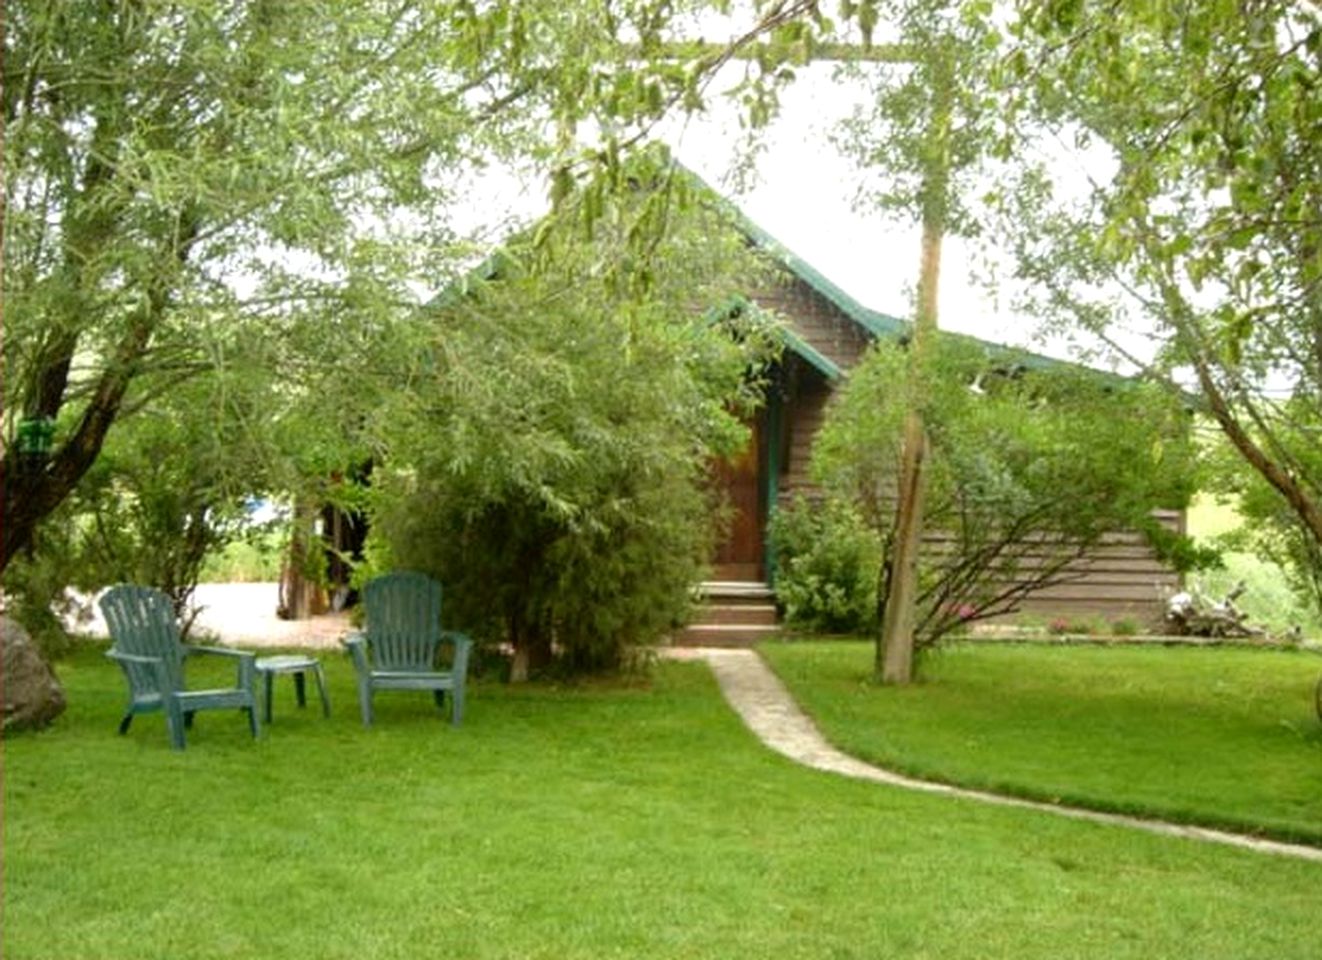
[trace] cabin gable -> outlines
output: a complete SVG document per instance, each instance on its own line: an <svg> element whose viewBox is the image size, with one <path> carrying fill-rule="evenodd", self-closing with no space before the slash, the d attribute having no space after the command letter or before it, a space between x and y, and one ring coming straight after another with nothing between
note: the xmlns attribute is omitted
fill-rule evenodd
<svg viewBox="0 0 1322 960"><path fill-rule="evenodd" d="M844 310L797 276L785 274L750 297L760 308L775 312L787 322L789 337L798 339L799 343L786 342L791 352L804 353L800 346L809 348L819 354L841 371L849 371L860 359L876 335L863 327Z"/></svg>

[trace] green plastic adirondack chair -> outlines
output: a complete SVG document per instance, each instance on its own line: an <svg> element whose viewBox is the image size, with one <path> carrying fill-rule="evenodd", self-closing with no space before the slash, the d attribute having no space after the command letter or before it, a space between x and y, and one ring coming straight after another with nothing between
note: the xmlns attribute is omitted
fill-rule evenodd
<svg viewBox="0 0 1322 960"><path fill-rule="evenodd" d="M173 748L185 749L185 728L191 727L194 713L205 709L235 708L246 711L252 736L258 736L255 655L222 648L182 644L170 596L155 588L121 584L108 590L99 603L110 629L113 645L106 655L122 667L129 687L129 702L118 732L125 735L135 715L163 711ZM236 686L229 688L187 690L185 684L185 657L194 654L220 655L237 660Z"/></svg>
<svg viewBox="0 0 1322 960"><path fill-rule="evenodd" d="M360 705L364 726L373 723L373 695L376 690L432 690L437 707L443 708L445 693L450 691L452 723L457 727L462 721L467 664L472 643L467 634L441 629L441 584L417 572L396 572L372 579L363 590L366 613L365 632L353 634L345 641L357 672ZM454 652L451 670L438 670L438 655L443 642L453 643Z"/></svg>

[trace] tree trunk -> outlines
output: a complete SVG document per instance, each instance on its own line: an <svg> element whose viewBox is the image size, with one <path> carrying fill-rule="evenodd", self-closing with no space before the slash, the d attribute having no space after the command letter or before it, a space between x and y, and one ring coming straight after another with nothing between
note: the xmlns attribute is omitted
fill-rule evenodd
<svg viewBox="0 0 1322 960"><path fill-rule="evenodd" d="M31 462L13 446L9 447L0 463L0 495L2 499L3 523L0 533L0 574L17 554L31 543L38 523L57 508L72 492L99 455L109 429L117 416L138 362L148 349L157 313L156 308L149 308L145 316L131 328L119 345L115 356L102 374L74 433L51 458ZM52 417L59 409L58 402L52 411L39 411Z"/></svg>
<svg viewBox="0 0 1322 960"><path fill-rule="evenodd" d="M942 243L946 227L950 175L951 83L949 57L938 49L931 54L937 58L935 73L937 81L925 152L922 191L922 240L916 317L908 349L908 410L905 420L893 550L888 558L889 584L876 652L875 672L884 683L907 684L913 679L918 573L921 545L928 442L920 405L927 348L937 331L938 293Z"/></svg>
<svg viewBox="0 0 1322 960"><path fill-rule="evenodd" d="M153 335L163 321L170 305L172 276L158 277L146 290L145 303L132 319L96 381L77 427L55 454L41 463L26 463L17 449L9 446L0 462L0 506L4 522L0 530L0 574L14 557L31 543L38 524L70 495L99 456L108 432L120 413L126 394L150 349ZM80 342L77 334L58 338L44 362L36 394L27 411L55 419L65 404L69 371ZM200 228L196 211L188 210L180 215L178 230L164 241L159 254L180 268L187 259ZM88 248L95 252L97 239L114 227L113 218L103 212L88 231ZM102 165L93 163L85 177L92 181Z"/></svg>
<svg viewBox="0 0 1322 960"><path fill-rule="evenodd" d="M511 640L514 652L511 666L510 683L526 683L533 675L549 666L553 658L550 631L540 623L529 623L520 616L511 619Z"/></svg>
<svg viewBox="0 0 1322 960"><path fill-rule="evenodd" d="M325 612L327 607L323 588L312 574L314 563L321 561L316 552L324 550L323 540L316 532L317 508L301 496L295 502L290 543L281 575L279 615L287 620L304 620Z"/></svg>
<svg viewBox="0 0 1322 960"><path fill-rule="evenodd" d="M876 670L884 683L906 684L912 681L918 574L926 480L927 437L921 410L912 405L906 415L893 550L887 561L890 567L889 586L876 656ZM910 379L910 404L917 403L926 343L936 331L937 301L942 233L942 223L924 222L918 315L909 347Z"/></svg>
<svg viewBox="0 0 1322 960"><path fill-rule="evenodd" d="M1309 532L1317 543L1322 544L1322 506L1311 498L1300 482L1276 460L1267 454L1254 440L1238 419L1211 374L1208 363L1200 351L1194 357L1194 365L1203 393L1207 400L1212 414L1222 431L1246 462L1278 492L1298 518L1302 527Z"/></svg>
<svg viewBox="0 0 1322 960"><path fill-rule="evenodd" d="M922 416L918 411L912 410L906 415L902 466L893 555L887 560L890 565L889 589L883 617L881 639L877 652L877 671L884 683L907 684L912 680L918 580L918 562L921 549L923 510L926 481L924 469L927 449L927 442Z"/></svg>

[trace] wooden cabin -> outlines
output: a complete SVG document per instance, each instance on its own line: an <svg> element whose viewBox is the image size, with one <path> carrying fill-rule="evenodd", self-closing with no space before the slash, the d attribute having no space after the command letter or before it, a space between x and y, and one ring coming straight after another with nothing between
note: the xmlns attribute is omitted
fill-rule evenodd
<svg viewBox="0 0 1322 960"><path fill-rule="evenodd" d="M708 599L705 610L679 640L690 643L748 643L777 629L773 587L774 562L766 534L773 507L788 504L796 494L815 495L809 471L813 442L822 425L831 395L875 339L907 337L907 323L867 308L748 219L692 173L684 172L729 215L749 244L776 265L773 278L722 309L762 309L782 318L785 351L771 373L765 404L750 423L751 440L743 455L716 467L734 515L727 536L714 557L712 581L701 586ZM1128 619L1144 625L1162 620L1164 597L1181 589L1179 575L1161 563L1140 533L1117 532L1073 568L1080 575L1034 594L1021 606L1025 612L1050 617ZM347 587L343 556L360 552L366 528L363 518L341 518L328 509L316 533L323 539L333 587ZM325 608L333 595L323 590L308 590L297 573L302 564L292 564L282 589L282 616L302 617ZM501 274L505 260L496 252L472 272L487 281ZM463 296L466 288L461 282L440 293L437 304ZM1183 512L1169 511L1160 518L1173 529L1183 530ZM1028 363L1054 364L1060 362L1029 355ZM353 539L340 539L347 530Z"/></svg>
<svg viewBox="0 0 1322 960"><path fill-rule="evenodd" d="M683 640L692 643L746 643L774 630L771 610L774 562L768 547L767 526L773 505L785 505L797 494L816 494L809 472L812 447L834 390L877 337L907 337L908 324L865 307L762 230L736 213L746 238L781 267L775 281L746 295L749 306L775 312L786 324L784 354L772 373L765 404L751 424L752 438L744 456L718 469L735 516L726 539L719 547L713 565L713 582L704 585L709 610L699 615ZM1070 580L1031 594L1020 607L1023 612L1049 618L1127 620L1145 626L1161 623L1165 597L1180 590L1180 575L1160 562L1143 536L1135 532L1117 532L1070 568ZM1183 530L1183 511L1167 511L1159 518L1172 529ZM1053 364L1059 362L1029 355L1029 363Z"/></svg>

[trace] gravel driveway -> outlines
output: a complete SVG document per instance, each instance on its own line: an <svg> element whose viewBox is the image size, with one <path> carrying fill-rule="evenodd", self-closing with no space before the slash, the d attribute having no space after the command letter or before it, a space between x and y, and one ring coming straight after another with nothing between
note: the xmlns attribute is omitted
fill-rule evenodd
<svg viewBox="0 0 1322 960"><path fill-rule="evenodd" d="M219 583L199 584L194 595L194 604L202 609L196 622L195 631L216 636L222 644L244 648L288 648L339 649L341 638L352 629L347 613L330 614L301 621L282 620L275 614L279 598L278 583ZM108 636L108 630L99 610L92 604L95 614L90 622L78 625L77 630L99 636Z"/></svg>

